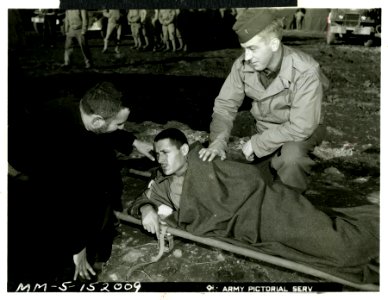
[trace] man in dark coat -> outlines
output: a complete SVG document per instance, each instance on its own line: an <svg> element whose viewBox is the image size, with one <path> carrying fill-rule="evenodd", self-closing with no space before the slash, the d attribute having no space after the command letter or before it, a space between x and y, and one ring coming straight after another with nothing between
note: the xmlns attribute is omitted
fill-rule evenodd
<svg viewBox="0 0 388 300"><path fill-rule="evenodd" d="M369 275L367 264L379 256L379 207L375 205L365 205L360 207L335 209L325 212L315 207L298 192L278 181L273 181L268 164L262 165L241 164L235 161L215 159L210 163L202 161L197 154L202 145L192 145L191 150L184 134L176 129L167 129L156 136L154 142L155 151L162 170L150 184L149 187L131 208L131 214L142 219L143 227L151 233L159 233L159 219L163 220L172 226L176 226L198 236L215 237L230 242L302 263L308 264L354 281L373 281L377 278Z"/></svg>
<svg viewBox="0 0 388 300"><path fill-rule="evenodd" d="M96 274L92 263L106 261L110 256L114 230L113 210L121 210L121 197L122 185L120 172L116 159L116 150L128 155L134 146L142 153L153 159L149 152L153 146L137 140L133 134L124 130L124 125L130 113L129 107L123 104L122 94L110 83L105 82L96 85L86 93L81 100L61 99L47 103L37 113L33 113L22 128L23 134L10 136L9 160L11 165L29 177L22 188L29 188L22 192L15 180L10 181L9 204L9 278L17 280L69 280L63 270L68 270L74 280L78 277L89 279Z"/></svg>

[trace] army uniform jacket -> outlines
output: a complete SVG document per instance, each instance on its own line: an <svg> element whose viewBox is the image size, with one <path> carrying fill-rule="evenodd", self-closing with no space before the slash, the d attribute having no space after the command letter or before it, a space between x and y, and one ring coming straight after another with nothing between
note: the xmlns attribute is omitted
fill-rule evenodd
<svg viewBox="0 0 388 300"><path fill-rule="evenodd" d="M238 110L246 96L252 99L252 105L251 112L256 121L257 133L251 139L253 149L256 156L261 157L271 154L285 143L291 141L302 141L311 136L314 131L322 121L322 100L324 96L324 90L328 85L328 80L322 73L318 64L313 58L306 54L283 45L283 57L279 73L270 85L265 90L258 77L258 72L244 60L243 54L234 62L230 73L224 83L219 94L215 100L212 122L210 126L210 138L213 143L221 143L225 149Z"/></svg>

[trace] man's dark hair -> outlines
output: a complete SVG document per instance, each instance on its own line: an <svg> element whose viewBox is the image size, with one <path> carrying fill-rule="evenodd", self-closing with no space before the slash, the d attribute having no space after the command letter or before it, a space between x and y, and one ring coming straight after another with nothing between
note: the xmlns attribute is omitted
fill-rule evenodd
<svg viewBox="0 0 388 300"><path fill-rule="evenodd" d="M176 128L169 128L162 131L158 134L155 136L154 141L155 143L161 140L165 139L169 139L171 143L171 144L175 145L179 150L183 144L188 144L188 142L187 138L184 133L180 130Z"/></svg>
<svg viewBox="0 0 388 300"><path fill-rule="evenodd" d="M105 119L109 119L115 117L124 107L122 101L122 93L116 89L112 83L108 82L99 83L86 92L84 96L81 100L81 107L84 112L89 115L94 114L99 115Z"/></svg>

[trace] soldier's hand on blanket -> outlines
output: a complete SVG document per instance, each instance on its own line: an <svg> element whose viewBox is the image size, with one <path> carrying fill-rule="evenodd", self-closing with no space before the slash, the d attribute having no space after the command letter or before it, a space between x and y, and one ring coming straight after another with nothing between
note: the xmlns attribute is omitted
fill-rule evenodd
<svg viewBox="0 0 388 300"><path fill-rule="evenodd" d="M202 148L199 152L199 158L203 160L204 161L208 160L209 162L213 160L216 156L220 156L221 160L224 160L226 157L226 153L223 146L221 144L217 143L213 143L207 148Z"/></svg>

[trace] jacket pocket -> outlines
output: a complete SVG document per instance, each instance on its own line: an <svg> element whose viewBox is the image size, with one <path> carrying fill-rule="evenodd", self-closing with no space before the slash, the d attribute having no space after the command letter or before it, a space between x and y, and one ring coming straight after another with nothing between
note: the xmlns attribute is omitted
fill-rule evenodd
<svg viewBox="0 0 388 300"><path fill-rule="evenodd" d="M254 117L258 120L274 123L283 123L289 119L291 104L290 106L291 100L290 94L287 89L276 95L268 97L264 99L252 102L252 107L251 112Z"/></svg>

